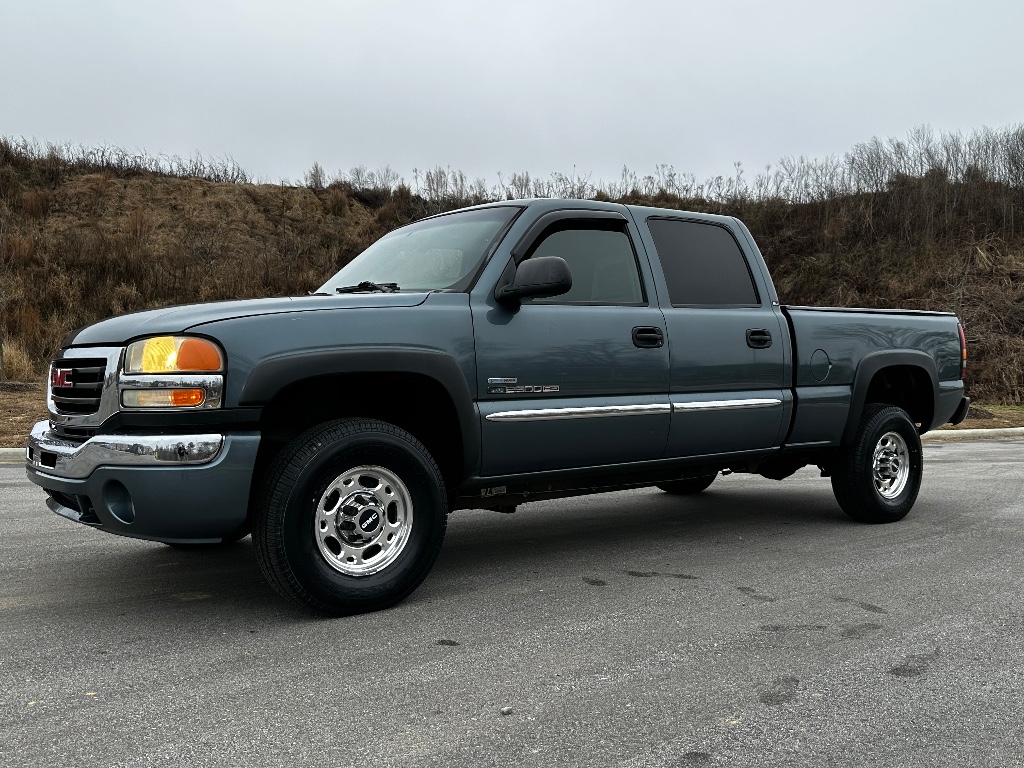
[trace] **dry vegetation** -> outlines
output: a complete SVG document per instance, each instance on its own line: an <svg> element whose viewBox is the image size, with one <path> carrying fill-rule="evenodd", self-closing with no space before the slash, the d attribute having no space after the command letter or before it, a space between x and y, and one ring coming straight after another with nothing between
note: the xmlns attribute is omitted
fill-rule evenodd
<svg viewBox="0 0 1024 768"><path fill-rule="evenodd" d="M955 427L947 426L942 428L961 429L982 429L1015 428L1024 427L1024 406L993 405L979 406L972 404L965 421Z"/></svg>
<svg viewBox="0 0 1024 768"><path fill-rule="evenodd" d="M0 448L15 447L24 447L33 424L47 417L45 394L42 386L37 384L15 383L0 383Z"/></svg>
<svg viewBox="0 0 1024 768"><path fill-rule="evenodd" d="M543 180L516 173L493 187L441 167L415 176L412 189L387 168L372 173L360 168L331 179L315 164L302 186L254 184L230 161L138 157L120 151L46 147L0 138L0 326L7 377L25 379L39 374L66 334L75 328L116 313L194 301L301 293L313 288L385 231L425 215L487 200L531 196L587 197L736 215L748 224L760 244L785 303L954 310L963 318L971 349L968 388L977 401L1010 404L1024 400L1024 127L963 135L916 130L907 141L875 140L855 147L842 158L786 159L748 182L739 166L733 175L699 182L665 165L641 178L625 170L616 183L594 184L586 178L556 174Z"/></svg>

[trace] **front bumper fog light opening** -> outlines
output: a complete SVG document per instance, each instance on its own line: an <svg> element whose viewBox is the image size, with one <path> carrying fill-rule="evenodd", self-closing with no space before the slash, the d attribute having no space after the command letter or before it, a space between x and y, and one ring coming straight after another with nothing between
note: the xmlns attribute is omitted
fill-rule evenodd
<svg viewBox="0 0 1024 768"><path fill-rule="evenodd" d="M107 511L118 520L125 524L133 523L136 515L131 494L123 484L115 480L110 480L103 486L102 495L103 503Z"/></svg>

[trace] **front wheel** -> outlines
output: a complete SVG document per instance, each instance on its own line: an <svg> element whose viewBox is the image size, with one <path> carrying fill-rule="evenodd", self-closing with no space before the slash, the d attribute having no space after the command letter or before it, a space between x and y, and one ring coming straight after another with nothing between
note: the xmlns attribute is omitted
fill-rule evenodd
<svg viewBox="0 0 1024 768"><path fill-rule="evenodd" d="M898 521L907 515L915 502L922 482L923 465L920 435L907 413L899 407L870 403L865 408L861 421L851 445L841 448L832 477L833 492L840 506L852 519L867 523L885 523Z"/></svg>
<svg viewBox="0 0 1024 768"><path fill-rule="evenodd" d="M344 419L323 424L306 431L286 446L272 464L256 504L253 528L253 544L264 576L279 593L316 612L327 615L345 615L386 608L404 599L421 583L435 562L445 533L448 500L439 469L426 448L409 433L385 422L367 419Z"/></svg>

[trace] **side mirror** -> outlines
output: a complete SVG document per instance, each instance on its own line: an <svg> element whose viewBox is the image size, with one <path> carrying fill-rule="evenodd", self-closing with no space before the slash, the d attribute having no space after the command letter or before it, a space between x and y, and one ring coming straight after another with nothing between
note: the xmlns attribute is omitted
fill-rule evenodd
<svg viewBox="0 0 1024 768"><path fill-rule="evenodd" d="M528 259L520 263L517 268L511 283L499 288L495 293L496 300L503 304L518 306L522 298L539 297L550 297L564 294L572 288L572 277L567 263L560 257L547 256Z"/></svg>

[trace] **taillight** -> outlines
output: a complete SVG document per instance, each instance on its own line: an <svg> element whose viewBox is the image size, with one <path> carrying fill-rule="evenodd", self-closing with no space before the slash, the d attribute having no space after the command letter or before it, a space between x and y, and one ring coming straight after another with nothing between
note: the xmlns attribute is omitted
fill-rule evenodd
<svg viewBox="0 0 1024 768"><path fill-rule="evenodd" d="M966 375L967 353L967 345L964 330L962 325L958 324L959 339L961 355L961 365L960 378L964 379Z"/></svg>

